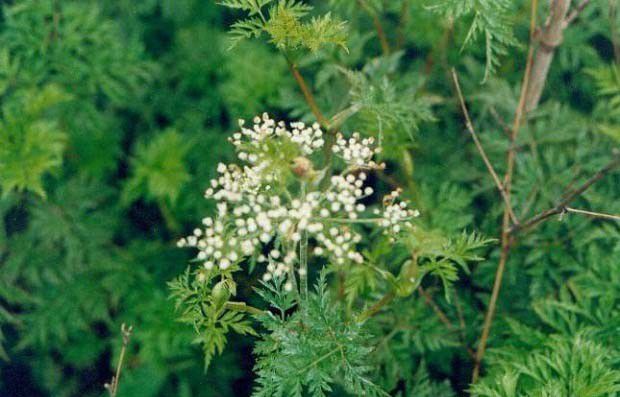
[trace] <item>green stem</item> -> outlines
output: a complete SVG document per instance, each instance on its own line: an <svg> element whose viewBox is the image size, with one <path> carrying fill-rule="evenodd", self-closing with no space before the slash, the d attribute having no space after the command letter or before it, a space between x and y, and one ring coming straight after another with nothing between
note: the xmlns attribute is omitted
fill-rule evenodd
<svg viewBox="0 0 620 397"><path fill-rule="evenodd" d="M307 301L308 297L308 268L307 264L308 260L308 252L307 254L308 246L308 236L306 231L303 231L300 243L300 267L299 271L300 277L300 287L302 291L302 295L303 299Z"/></svg>
<svg viewBox="0 0 620 397"><path fill-rule="evenodd" d="M257 308L248 305L244 302L229 301L225 303L225 307L226 309L234 311L243 312L255 315L261 315L266 313L266 312Z"/></svg>
<svg viewBox="0 0 620 397"><path fill-rule="evenodd" d="M360 324L373 316L379 312L383 307L389 303L395 298L395 294L393 292L389 292L382 297L379 301L369 308L360 314L357 320Z"/></svg>
<svg viewBox="0 0 620 397"><path fill-rule="evenodd" d="M306 230L303 230L302 233L299 248L299 258L300 264L299 266L300 288L302 299L306 301L308 300L308 268L307 264L308 260L308 235ZM301 194L303 199L305 200L306 190L306 184L302 182L301 187Z"/></svg>
<svg viewBox="0 0 620 397"><path fill-rule="evenodd" d="M171 208L169 204L166 200L159 200L159 206L161 214L168 229L172 232L177 232L180 230L180 226L175 217Z"/></svg>
<svg viewBox="0 0 620 397"><path fill-rule="evenodd" d="M298 288L297 282L295 274L295 270L294 266L290 266L288 270L288 278L292 285L292 290L295 291L296 295L297 295L296 299L299 307L300 306L302 302L300 290ZM294 245L293 247L289 247L294 250Z"/></svg>
<svg viewBox="0 0 620 397"><path fill-rule="evenodd" d="M338 347L318 358L300 370L299 371L300 374L304 373L307 369L311 368L317 365L321 362L330 357L336 353L340 351L340 347Z"/></svg>

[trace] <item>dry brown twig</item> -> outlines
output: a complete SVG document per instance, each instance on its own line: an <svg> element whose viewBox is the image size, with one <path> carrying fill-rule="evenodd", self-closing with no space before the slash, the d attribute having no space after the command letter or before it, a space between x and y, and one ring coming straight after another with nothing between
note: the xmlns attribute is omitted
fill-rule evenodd
<svg viewBox="0 0 620 397"><path fill-rule="evenodd" d="M453 324L445 313L435 301L430 293L421 286L419 286L418 291L423 298L425 302L433 311L444 325L448 331L457 331L458 333L461 344L469 356L473 359L475 356L474 352L467 343L465 336L465 323L460 304L458 302L458 297L455 289L454 291L455 303L459 324L458 330Z"/></svg>
<svg viewBox="0 0 620 397"><path fill-rule="evenodd" d="M433 310L438 317L441 322L445 325L447 329L452 330L455 328L447 316L435 302L430 294L424 290L422 286L418 286L418 291L424 299L426 304Z"/></svg>
<svg viewBox="0 0 620 397"><path fill-rule="evenodd" d="M494 106L490 107L490 113L495 120L500 126L506 137L510 137L511 135L511 129L506 122L502 116L498 113Z"/></svg>
<svg viewBox="0 0 620 397"><path fill-rule="evenodd" d="M475 359L475 353L468 344L466 335L465 331L466 327L465 321L462 308L459 302L459 297L456 289L453 289L454 299L454 304L459 322L459 335L460 341L462 345L466 350L471 359Z"/></svg>
<svg viewBox="0 0 620 397"><path fill-rule="evenodd" d="M573 190L560 199L557 205L536 215L521 223L504 230L502 239L503 243L500 259L500 265L496 274L494 285L483 328L483 333L478 346L474 369L478 371L474 373L473 383L477 380L479 373L480 366L486 344L490 331L501 284L502 274L509 254L510 248L514 243L518 233L528 230L556 215L562 215L566 213L575 213L600 218L620 221L620 216L576 209L566 206L571 202L580 196L595 183L602 179L620 164L620 156L616 155L612 161L602 168L579 187Z"/></svg>
<svg viewBox="0 0 620 397"><path fill-rule="evenodd" d="M133 326L127 327L125 323L121 324L122 346L115 374L109 383L104 384L104 388L108 390L110 397L116 397L118 390L119 381L121 373L125 355L130 339L131 335L133 331Z"/></svg>
<svg viewBox="0 0 620 397"><path fill-rule="evenodd" d="M472 383L476 382L479 376L481 363L486 349L487 340L489 335L502 282L506 263L508 258L512 241L510 234L507 231L510 226L510 218L509 207L505 205L502 223L501 244L501 251L491 295L485 316L483 326L474 361L474 367L472 375ZM518 135L523 115L526 110L526 98L528 94L528 88L530 84L530 76L532 72L537 15L538 1L532 0L531 4L530 27L530 41L526 63L525 71L521 87L521 91L518 106L516 110L510 140L511 144L507 154L507 168L503 184L509 203L510 197L515 158L516 152L514 144Z"/></svg>
<svg viewBox="0 0 620 397"><path fill-rule="evenodd" d="M591 1L592 0L583 0L582 2L569 13L564 22L564 26L563 27L564 29L574 22L577 19L579 15L586 7Z"/></svg>
<svg viewBox="0 0 620 397"><path fill-rule="evenodd" d="M470 134L480 155L482 158L488 171L491 175L494 181L496 186L500 193L508 211L510 217L513 223L518 224L518 220L514 213L506 190L499 178L480 142L472 123L464 100L456 71L453 68L451 72L460 105L462 111L465 119L466 128Z"/></svg>
<svg viewBox="0 0 620 397"><path fill-rule="evenodd" d="M511 138L511 146L507 155L507 170L503 184L510 202L511 188L516 152L514 143L518 135L523 115L537 107L545 84L555 49L561 43L563 31L570 23L566 23L567 14L572 0L554 0L551 4L550 16L542 30L537 35L536 20L537 8L538 4L537 0L532 0L531 5L530 32L530 42L519 102L515 115ZM522 229L532 221L538 222L552 216L551 212L558 210L557 206L547 212L538 215L518 225L510 226L510 217L508 207L505 207L502 228L502 247L493 287L486 313L475 359L472 377L472 383L476 382L479 376L481 363L483 359L495 312L505 268L510 252L511 247L515 242L514 229ZM592 184L604 176L605 172L598 179L596 175L574 192L571 200L581 194ZM577 9L575 16L570 19L571 23L589 2L585 0ZM534 56L534 46L537 39L540 44ZM559 210L564 212L567 201Z"/></svg>
<svg viewBox="0 0 620 397"><path fill-rule="evenodd" d="M597 218L613 220L620 221L620 215L616 215L603 213L584 210L569 207L565 207L565 211L568 213L573 213L585 215L590 217Z"/></svg>
<svg viewBox="0 0 620 397"><path fill-rule="evenodd" d="M515 234L521 231L530 229L535 226L553 216L562 214L566 212L571 212L611 219L620 219L613 215L598 213L574 209L566 206L582 194L594 184L606 176L610 172L620 164L620 155L616 155L611 161L580 186L567 194L553 207L538 214L525 221L520 225L516 225L509 229L509 234Z"/></svg>

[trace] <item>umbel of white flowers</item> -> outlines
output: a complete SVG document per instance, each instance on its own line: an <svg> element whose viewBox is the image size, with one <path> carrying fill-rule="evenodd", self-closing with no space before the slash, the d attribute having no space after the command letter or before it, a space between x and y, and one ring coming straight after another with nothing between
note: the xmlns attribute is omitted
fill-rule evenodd
<svg viewBox="0 0 620 397"><path fill-rule="evenodd" d="M219 164L217 168L218 176L211 181L204 197L217 201L217 215L202 219L204 227L195 229L193 234L177 242L180 247L194 247L198 249L197 258L209 272L217 266L222 272L238 269L238 264L249 257L266 264L265 281L275 277L286 277L299 262L310 240L313 254L325 258L332 264L361 263L364 259L355 247L362 237L355 229L356 225L365 223L381 228L393 238L412 226L410 219L419 215L418 211L409 209L406 202L398 200L399 192L395 191L384 198L382 208L369 211L361 201L374 193L373 189L365 184L367 177L366 171L383 167L372 159L378 151L372 138L363 138L356 132L349 139L338 134L331 150L343 165L340 173L330 176L326 184L321 182L326 173L315 171L313 157L320 156L325 142L319 124L308 126L301 122L290 123L288 129L284 122L276 122L263 113L262 117L255 117L253 128L245 128L243 120L239 122L241 131L234 134L230 140L235 147L240 164ZM287 288L293 288L289 281Z"/></svg>

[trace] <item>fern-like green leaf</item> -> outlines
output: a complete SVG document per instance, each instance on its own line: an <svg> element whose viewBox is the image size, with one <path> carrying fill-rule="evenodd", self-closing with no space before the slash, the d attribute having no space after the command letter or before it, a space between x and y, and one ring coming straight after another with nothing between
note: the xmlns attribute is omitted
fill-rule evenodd
<svg viewBox="0 0 620 397"><path fill-rule="evenodd" d="M469 45L482 36L485 44L486 60L486 66L483 82L486 82L490 75L495 73L500 63L499 57L506 55L509 48L518 44L513 32L513 22L511 16L513 4L510 0L437 0L428 5L430 9L443 15L447 18L457 20L469 17L473 18L463 43L463 47Z"/></svg>
<svg viewBox="0 0 620 397"><path fill-rule="evenodd" d="M62 156L65 148L66 134L58 124L58 120L46 114L48 110L68 98L58 86L51 85L38 92L30 91L24 93L3 107L3 113L0 122L0 186L5 195L14 190L22 191L30 190L44 197L43 176L62 164Z"/></svg>
<svg viewBox="0 0 620 397"><path fill-rule="evenodd" d="M189 142L183 139L182 135L173 130L168 130L156 136L150 143L144 141L138 144L132 163L133 173L125 187L124 195L125 201L129 202L141 196L151 200L165 200L174 203L184 185L189 179L189 174L184 159L190 148Z"/></svg>

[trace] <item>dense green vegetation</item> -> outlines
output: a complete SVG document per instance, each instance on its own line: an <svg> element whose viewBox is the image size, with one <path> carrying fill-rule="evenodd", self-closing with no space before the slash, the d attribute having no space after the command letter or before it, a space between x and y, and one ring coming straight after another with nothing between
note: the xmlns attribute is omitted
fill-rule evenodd
<svg viewBox="0 0 620 397"><path fill-rule="evenodd" d="M620 20L617 1L403 0L6 0L0 5L0 396L341 396L620 397ZM211 179L233 175L249 177L242 193L254 200L253 215L267 202L296 211L272 216L274 233L251 240L252 230L235 200L236 189L208 191ZM234 136L237 131L271 123L264 113L311 140L300 143L294 135ZM176 246L206 247L219 243L197 241L214 233L234 249L223 260ZM331 203L358 189L362 192L343 218ZM307 204L331 209L319 219L305 216L296 198ZM346 156L351 145L371 148L357 163ZM118 391L111 380L122 357ZM134 326L124 343L120 324Z"/></svg>

